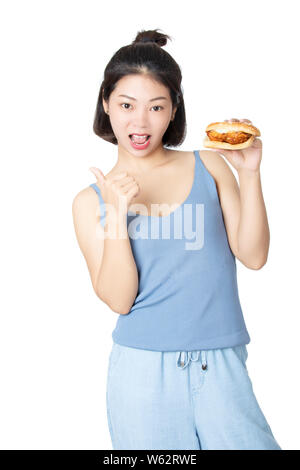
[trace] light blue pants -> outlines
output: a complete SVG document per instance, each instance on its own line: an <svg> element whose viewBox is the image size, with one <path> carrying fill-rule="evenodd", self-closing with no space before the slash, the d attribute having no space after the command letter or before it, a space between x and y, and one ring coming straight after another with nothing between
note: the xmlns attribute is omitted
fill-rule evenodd
<svg viewBox="0 0 300 470"><path fill-rule="evenodd" d="M195 351L161 352L132 348L113 343L109 359L106 399L108 423L113 449L128 450L281 450L256 400L246 366L248 353L245 345L229 348Z"/></svg>

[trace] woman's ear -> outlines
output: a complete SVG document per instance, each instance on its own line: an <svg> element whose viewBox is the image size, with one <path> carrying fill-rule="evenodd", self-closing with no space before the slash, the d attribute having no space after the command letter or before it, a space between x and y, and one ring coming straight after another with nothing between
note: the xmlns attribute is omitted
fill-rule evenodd
<svg viewBox="0 0 300 470"><path fill-rule="evenodd" d="M104 96L104 89L102 92L102 105L105 112L106 114L108 110L108 103L105 101Z"/></svg>
<svg viewBox="0 0 300 470"><path fill-rule="evenodd" d="M105 112L106 114L107 112L107 104L105 100L103 99L105 98L102 98L102 102L103 108Z"/></svg>

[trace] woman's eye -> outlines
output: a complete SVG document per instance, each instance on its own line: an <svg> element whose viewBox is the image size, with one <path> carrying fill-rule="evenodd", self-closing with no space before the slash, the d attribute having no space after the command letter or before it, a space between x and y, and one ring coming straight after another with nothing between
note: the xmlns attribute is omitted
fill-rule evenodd
<svg viewBox="0 0 300 470"><path fill-rule="evenodd" d="M164 107L160 106L156 105L158 106L153 106L153 108L159 108L164 109L162 108ZM124 104L125 105L132 106L128 103L123 103L121 104L122 108ZM126 107L126 108L123 109L130 109Z"/></svg>

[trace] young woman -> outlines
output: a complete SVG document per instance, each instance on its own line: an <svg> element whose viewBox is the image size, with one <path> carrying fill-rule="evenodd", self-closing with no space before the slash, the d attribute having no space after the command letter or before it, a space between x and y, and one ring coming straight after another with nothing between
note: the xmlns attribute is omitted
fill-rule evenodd
<svg viewBox="0 0 300 470"><path fill-rule="evenodd" d="M99 94L94 123L95 134L118 147L118 162L106 176L97 168L91 169L97 180L75 197L73 204L74 225L79 245L87 263L94 291L119 316L114 332L107 379L107 414L113 449L152 449L263 450L280 449L256 400L246 366L249 338L239 300L236 273L236 257L249 269L259 269L266 263L269 246L269 230L260 181L261 141L256 139L251 147L241 151L181 151L169 149L180 145L185 138L186 124L180 67L163 48L170 36L154 31L140 31L133 43L118 50L107 65ZM219 153L223 155L238 172L240 188L229 166Z"/></svg>

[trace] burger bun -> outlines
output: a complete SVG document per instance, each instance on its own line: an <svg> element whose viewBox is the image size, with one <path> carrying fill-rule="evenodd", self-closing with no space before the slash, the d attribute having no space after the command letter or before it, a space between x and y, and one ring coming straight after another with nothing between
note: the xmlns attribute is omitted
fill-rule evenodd
<svg viewBox="0 0 300 470"><path fill-rule="evenodd" d="M204 147L209 148L216 148L234 150L244 149L251 146L255 138L261 135L259 129L252 125L244 122L232 122L225 121L221 122L216 122L212 123L207 126L206 131L215 131L221 134L228 133L241 132L246 133L252 135L245 142L234 144L229 144L231 143L215 140L210 140L208 136L205 136L203 143Z"/></svg>

